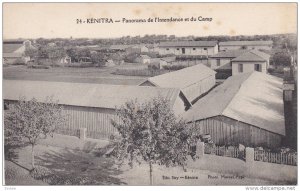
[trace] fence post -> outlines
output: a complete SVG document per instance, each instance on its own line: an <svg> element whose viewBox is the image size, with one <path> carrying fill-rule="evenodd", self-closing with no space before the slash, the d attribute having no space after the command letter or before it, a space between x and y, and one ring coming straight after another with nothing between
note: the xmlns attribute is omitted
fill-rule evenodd
<svg viewBox="0 0 300 191"><path fill-rule="evenodd" d="M202 142L199 140L196 145L196 156L200 158L204 156L204 142Z"/></svg>
<svg viewBox="0 0 300 191"><path fill-rule="evenodd" d="M80 133L79 137L81 140L85 140L86 138L86 133L87 129L85 128L80 128Z"/></svg>
<svg viewBox="0 0 300 191"><path fill-rule="evenodd" d="M252 169L254 162L254 148L246 147L245 152L245 157L246 167L249 174L252 175Z"/></svg>

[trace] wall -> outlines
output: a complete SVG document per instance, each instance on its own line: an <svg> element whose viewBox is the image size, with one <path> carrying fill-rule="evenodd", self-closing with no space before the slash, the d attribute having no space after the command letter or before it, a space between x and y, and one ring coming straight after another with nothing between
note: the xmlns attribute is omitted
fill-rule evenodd
<svg viewBox="0 0 300 191"><path fill-rule="evenodd" d="M215 69L221 66L222 66L231 62L231 59L229 58L219 58L220 60L220 66L217 66L217 58L211 58L209 59L211 66L212 67L210 68Z"/></svg>
<svg viewBox="0 0 300 191"><path fill-rule="evenodd" d="M221 145L227 144L228 145L235 145L242 144L246 146L254 147L261 146L266 147L275 148L281 145L282 136L268 131L254 126L228 118L224 116L218 116L214 117L194 122L196 124L190 123L190 125L196 125L200 130L201 134L210 134L214 143Z"/></svg>
<svg viewBox="0 0 300 191"><path fill-rule="evenodd" d="M118 120L115 114L113 109L95 108L86 107L70 106L64 106L64 112L67 116L67 122L65 127L58 132L62 134L73 135L75 136L78 135L78 130L83 128L87 128L87 137L89 138L104 139L108 139L110 135L115 134L116 130L111 123L111 119Z"/></svg>
<svg viewBox="0 0 300 191"><path fill-rule="evenodd" d="M175 55L204 55L202 56L211 55L218 53L218 46L214 46L216 47L160 47L159 50L159 54L162 55L174 54ZM185 54L182 53L182 48L185 48ZM204 50L204 48L207 48L207 50ZM195 50L192 49L195 48ZM167 50L168 49L170 50Z"/></svg>
<svg viewBox="0 0 300 191"><path fill-rule="evenodd" d="M236 75L239 74L238 69L238 64L243 64L243 73L247 73L250 72L255 71L254 69L254 65L257 64L261 64L262 73L267 73L267 62L232 62L232 75Z"/></svg>
<svg viewBox="0 0 300 191"><path fill-rule="evenodd" d="M197 169L206 170L217 172L228 175L228 174L232 174L232 176L243 178L248 177L252 177L258 179L262 179L274 181L278 184L297 184L297 166L293 166L280 164L271 163L256 161L254 161L254 158L250 157L250 161L248 157L247 159L248 148L246 148L246 159L244 160L240 159L221 156L212 155L208 154L196 154L200 158L193 161L190 157L187 162L187 168L193 169Z"/></svg>

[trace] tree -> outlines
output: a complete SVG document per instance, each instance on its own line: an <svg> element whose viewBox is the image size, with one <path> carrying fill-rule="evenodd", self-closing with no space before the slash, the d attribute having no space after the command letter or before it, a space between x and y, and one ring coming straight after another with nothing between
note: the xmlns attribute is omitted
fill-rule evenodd
<svg viewBox="0 0 300 191"><path fill-rule="evenodd" d="M30 59L34 58L34 57L38 56L38 50L35 48L27 48L25 51L25 55L29 57L30 57Z"/></svg>
<svg viewBox="0 0 300 191"><path fill-rule="evenodd" d="M153 180L152 174L153 170L153 164L165 165L167 167L179 165L185 167L187 158L191 153L190 146L195 145L199 134L194 130L197 128L187 126L185 122L177 119L170 107L169 101L160 97L157 97L148 102L142 103L138 103L136 100L127 102L124 106L117 110L117 115L120 119L118 123L117 119L112 121L113 126L117 129L121 137L117 141L113 154L120 163L120 165L124 163L124 161L128 160L129 164L132 168L134 162L141 163L141 161L146 161L149 165L150 183L152 186Z"/></svg>
<svg viewBox="0 0 300 191"><path fill-rule="evenodd" d="M48 136L52 136L55 130L63 125L65 121L65 117L62 111L62 107L55 102L54 102L52 97L46 99L44 103L39 102L34 98L29 101L25 101L25 98L20 98L20 100L13 104L9 105L9 110L5 113L4 126L5 129L9 129L7 135L12 135L23 138L19 141L30 144L32 148L31 154L31 158L32 168L35 169L34 160L34 148L40 139L44 139Z"/></svg>
<svg viewBox="0 0 300 191"><path fill-rule="evenodd" d="M105 64L107 57L106 58L105 54L98 52L95 52L91 53L91 60L94 65L98 65L100 66L105 65Z"/></svg>
<svg viewBox="0 0 300 191"><path fill-rule="evenodd" d="M291 55L289 53L285 52L277 52L279 53L275 53L270 59L273 65L274 64L276 67L281 66L290 66L291 64Z"/></svg>

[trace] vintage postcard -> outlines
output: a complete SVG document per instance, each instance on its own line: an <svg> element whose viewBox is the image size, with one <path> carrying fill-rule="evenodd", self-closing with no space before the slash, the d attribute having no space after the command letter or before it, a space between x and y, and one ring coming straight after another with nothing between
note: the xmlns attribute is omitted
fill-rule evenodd
<svg viewBox="0 0 300 191"><path fill-rule="evenodd" d="M2 67L3 71L2 88L3 118L3 185L8 189L17 186L83 185L104 186L246 186L251 189L282 185L285 190L294 190L298 183L297 126L297 92L298 32L297 19L298 4L294 2L286 3L11 3L2 3L3 15Z"/></svg>

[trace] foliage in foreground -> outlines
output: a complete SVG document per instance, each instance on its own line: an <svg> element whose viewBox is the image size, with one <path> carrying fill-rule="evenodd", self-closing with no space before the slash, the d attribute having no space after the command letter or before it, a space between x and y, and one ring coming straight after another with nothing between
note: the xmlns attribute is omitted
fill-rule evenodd
<svg viewBox="0 0 300 191"><path fill-rule="evenodd" d="M121 121L112 121L113 126L116 128L121 136L117 142L113 154L121 164L126 161L131 167L135 161L139 164L143 161L147 162L149 165L150 179L150 184L152 184L152 164L166 165L167 167L172 166L185 166L189 155L191 154L190 147L196 144L199 134L195 127L189 126L181 119L177 119L170 106L169 101L160 97L157 97L146 103L139 103L136 101L129 101L124 106L117 110L117 114Z"/></svg>
<svg viewBox="0 0 300 191"><path fill-rule="evenodd" d="M5 112L4 118L5 140L5 146L9 148L11 146L15 144L24 143L30 144L32 147L32 168L34 168L34 147L40 139L44 139L48 136L52 136L55 130L63 125L65 121L65 117L62 110L62 106L58 105L51 97L46 99L44 103L39 102L34 98L28 101L25 100L25 98L20 98L20 100L15 103L9 105L9 110Z"/></svg>

